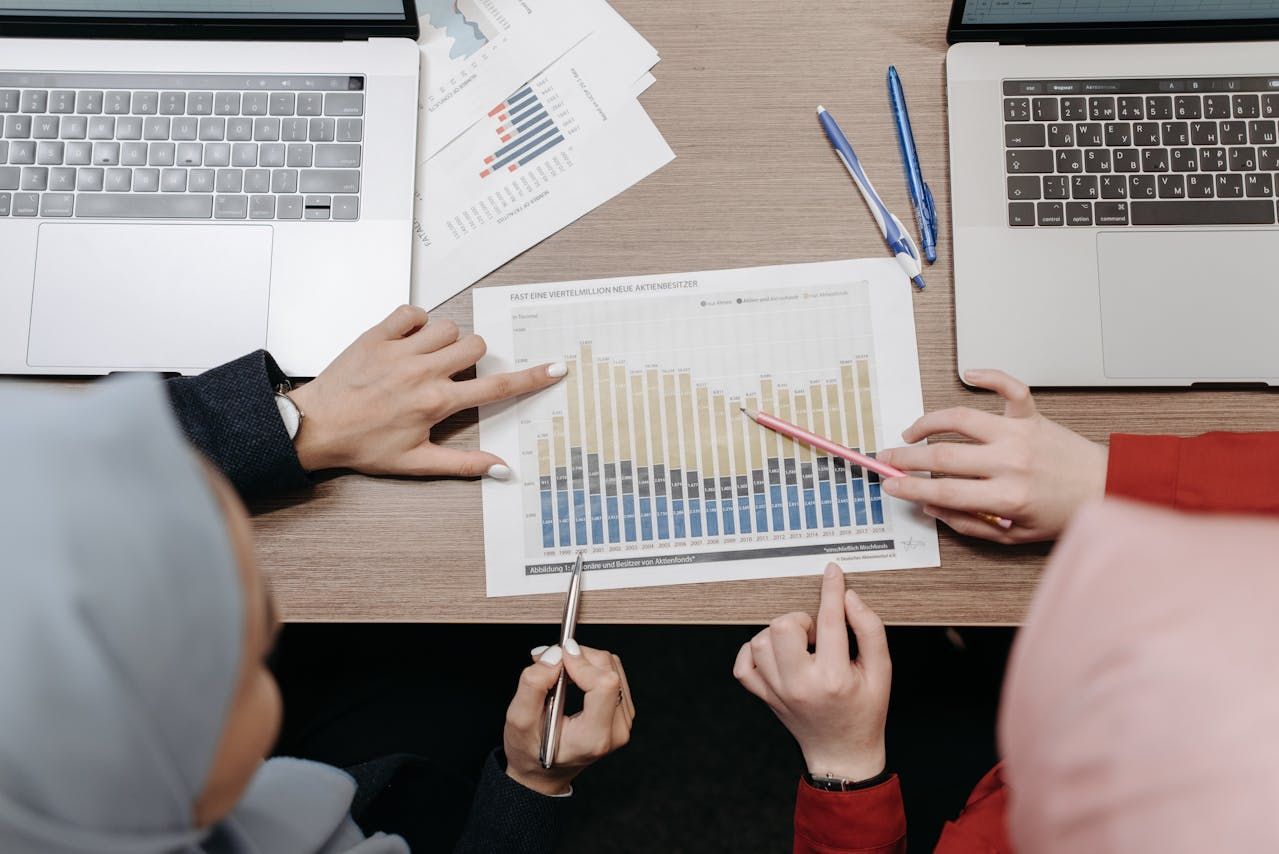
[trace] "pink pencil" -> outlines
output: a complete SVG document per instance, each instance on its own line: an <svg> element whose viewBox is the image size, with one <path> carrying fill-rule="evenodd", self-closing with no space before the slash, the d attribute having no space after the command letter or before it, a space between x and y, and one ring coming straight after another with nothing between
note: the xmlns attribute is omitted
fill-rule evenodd
<svg viewBox="0 0 1279 854"><path fill-rule="evenodd" d="M828 454L844 459L864 468L890 478L907 476L905 472L871 457L762 411L751 411L741 406L741 411L757 424L795 440L812 446ZM1006 530L1012 527L1012 522L996 515L982 512L975 512L971 514L988 523Z"/></svg>

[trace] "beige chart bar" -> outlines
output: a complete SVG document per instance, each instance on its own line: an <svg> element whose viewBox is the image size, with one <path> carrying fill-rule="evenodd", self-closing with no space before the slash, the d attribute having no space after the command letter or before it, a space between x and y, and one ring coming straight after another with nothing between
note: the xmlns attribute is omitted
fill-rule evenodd
<svg viewBox="0 0 1279 854"><path fill-rule="evenodd" d="M700 495L700 485L696 483L697 461L697 435L693 413L693 395L691 374L687 371L679 371L679 399L681 418L681 438L684 450L683 485L684 506L688 513L687 528L683 527L677 520L678 529L687 531L688 535L701 534L701 517L693 512L693 497Z"/></svg>
<svg viewBox="0 0 1279 854"><path fill-rule="evenodd" d="M865 453L872 454L877 450L876 429L874 418L868 359L863 357L856 360L858 387L858 395L861 407L862 437ZM870 522L874 524L882 524L884 520L881 499L879 493L878 476L868 472L866 476L867 491L869 500Z"/></svg>

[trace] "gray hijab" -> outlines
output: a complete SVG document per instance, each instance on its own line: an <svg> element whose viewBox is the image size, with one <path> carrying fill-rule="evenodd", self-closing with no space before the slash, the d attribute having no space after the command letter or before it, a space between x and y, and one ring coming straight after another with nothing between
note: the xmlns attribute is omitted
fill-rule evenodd
<svg viewBox="0 0 1279 854"><path fill-rule="evenodd" d="M194 828L193 805L208 774L237 680L243 648L244 605L225 522L194 455L180 436L161 383L150 378L107 382L83 394L0 388L0 850L8 854L168 854L172 852L260 852L264 854L403 854L408 848L398 836L365 838L348 816L355 783L338 769L299 760L266 761L235 811L211 830Z"/></svg>

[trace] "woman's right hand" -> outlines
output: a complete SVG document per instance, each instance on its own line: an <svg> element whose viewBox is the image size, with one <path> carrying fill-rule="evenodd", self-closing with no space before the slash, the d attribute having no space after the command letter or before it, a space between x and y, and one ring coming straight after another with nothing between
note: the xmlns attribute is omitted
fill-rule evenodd
<svg viewBox="0 0 1279 854"><path fill-rule="evenodd" d="M539 647L531 652L536 661L522 672L516 694L508 708L504 736L508 776L525 787L546 795L563 795L569 791L574 778L594 762L628 744L636 712L620 657L608 652L582 646L571 640L563 646ZM557 681L561 668L566 669L569 679L584 692L583 709L576 714L563 717L553 768L544 770L539 761L546 697Z"/></svg>

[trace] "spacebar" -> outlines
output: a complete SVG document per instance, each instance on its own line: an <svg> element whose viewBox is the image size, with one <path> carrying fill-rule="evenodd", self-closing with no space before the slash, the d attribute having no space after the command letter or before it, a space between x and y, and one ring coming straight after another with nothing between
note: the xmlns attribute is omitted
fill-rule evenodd
<svg viewBox="0 0 1279 854"><path fill-rule="evenodd" d="M1144 202L1134 201L1130 203L1130 220L1133 225L1215 225L1274 224L1276 220L1274 202L1264 199L1247 199L1243 200L1200 200Z"/></svg>
<svg viewBox="0 0 1279 854"><path fill-rule="evenodd" d="M214 199L207 195L173 196L147 195L119 195L79 194L74 211L77 217L116 218L157 218L211 219Z"/></svg>

